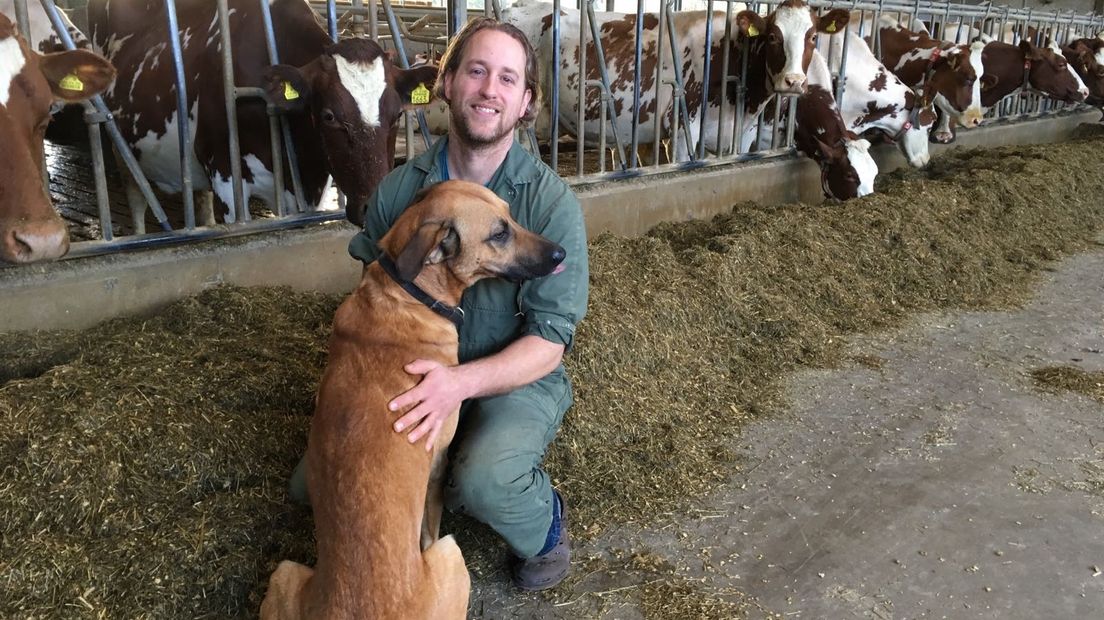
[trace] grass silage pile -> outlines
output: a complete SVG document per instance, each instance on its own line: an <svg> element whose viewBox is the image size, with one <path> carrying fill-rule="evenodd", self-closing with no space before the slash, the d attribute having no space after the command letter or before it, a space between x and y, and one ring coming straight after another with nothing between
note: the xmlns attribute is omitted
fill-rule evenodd
<svg viewBox="0 0 1104 620"><path fill-rule="evenodd" d="M630 521L650 525L674 517L734 474L739 431L748 421L780 407L780 380L795 368L836 364L848 333L893 326L912 313L941 308L1003 308L1025 299L1036 274L1061 254L1086 247L1104 225L1104 139L1057 145L957 151L934 161L929 170L887 174L876 195L843 204L766 207L747 203L712 221L663 225L641 239L601 237L591 242L592 293L590 309L568 361L577 399L549 456L549 469L571 504L573 533L586 537ZM287 503L286 476L302 453L336 298L281 290L221 287L170 306L150 317L112 321L84 332L0 336L0 617L233 617L255 615L270 572L280 558L314 562L309 510ZM502 558L490 535L464 520L451 520L479 583Z"/></svg>

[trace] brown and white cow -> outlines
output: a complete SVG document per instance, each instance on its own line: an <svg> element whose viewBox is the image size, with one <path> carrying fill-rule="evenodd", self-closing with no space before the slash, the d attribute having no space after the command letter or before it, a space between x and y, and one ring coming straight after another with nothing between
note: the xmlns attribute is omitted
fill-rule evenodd
<svg viewBox="0 0 1104 620"><path fill-rule="evenodd" d="M44 132L49 121L51 104L56 100L75 103L102 92L115 76L115 69L103 58L82 50L41 55L34 51L16 31L12 21L0 13L0 143L5 151L4 165L0 167L0 262L27 263L58 258L68 252L69 242L67 226L54 210L41 173Z"/></svg>
<svg viewBox="0 0 1104 620"><path fill-rule="evenodd" d="M876 58L865 41L849 29L821 39L818 43L818 50L825 54L831 66L839 67L842 61L844 36L848 37L846 63L843 70L844 90L842 101L838 102L840 115L849 130L859 134L876 130L897 143L910 165L920 168L930 161L928 135L937 118L930 104L924 105L916 94Z"/></svg>
<svg viewBox="0 0 1104 620"><path fill-rule="evenodd" d="M922 104L933 103L944 113L956 117L963 126L972 127L980 125L983 117L981 94L984 71L982 54L985 44L979 41L968 45L956 45L933 39L926 32L910 30L889 16L882 16L880 27L881 48L879 60L907 85L915 87L923 84ZM932 134L935 141L945 143L953 141L954 135L937 131Z"/></svg>
<svg viewBox="0 0 1104 620"><path fill-rule="evenodd" d="M819 52L814 51L807 69L807 91L797 98L794 138L797 148L818 163L821 169L822 189L826 197L843 200L864 196L874 192L874 181L879 169L869 153L870 143L849 130L838 109L832 90L832 82L827 62Z"/></svg>
<svg viewBox="0 0 1104 620"><path fill-rule="evenodd" d="M674 79L674 62L680 63L693 141L697 140L701 126L705 125L705 149L717 153L720 110L725 107L725 134L731 138L736 124L736 84L721 88L725 17L720 11L710 16L703 11L675 12L672 24L679 47L673 60L666 32L659 31L659 17L645 12L642 25L642 51L638 141L645 143L654 141L656 113L669 120L675 109L671 88L665 83ZM748 10L735 15L735 29L752 39L748 66L745 127L750 127L754 118L775 92L797 94L804 92L807 70L820 18L801 0L788 0L765 18ZM594 43L587 41L587 76L579 76L579 11L561 9L561 56L559 93L549 93L560 98L560 125L571 134L582 135L589 144L598 142L601 98L588 95L584 105L584 128L578 128L578 80L600 80ZM624 142L630 136L632 121L636 14L601 12L595 14L616 114L609 119ZM554 43L551 39L551 3L524 0L503 11L503 20L516 25L533 42L546 67L550 67ZM741 67L741 38L730 40L729 75L737 75ZM704 77L705 27L711 18L713 33L710 76ZM693 145L687 145L680 130L676 143L676 160L685 161ZM840 28L846 23L847 11L829 12ZM709 98L704 119L700 109L707 79L709 86ZM670 138L670 123L661 121L661 137Z"/></svg>
<svg viewBox="0 0 1104 620"><path fill-rule="evenodd" d="M981 41L986 44L981 55L985 73L982 77L981 100L983 111L987 111L1004 98L1026 90L1037 92L1062 102L1071 103L1083 101L1088 95L1088 90L1084 83L1071 68L1058 47L1048 43L1048 47L1038 47L1026 39L1016 45L990 40L983 35ZM953 133L954 115L949 113L941 118L937 133Z"/></svg>
<svg viewBox="0 0 1104 620"><path fill-rule="evenodd" d="M378 44L366 39L347 39L334 44L319 24L306 0L270 0L270 7L281 65L269 67L259 3L254 0L231 0L229 16L236 87L263 87L278 109L288 112L290 131L297 151L305 198L312 208L320 202L328 174L348 197L347 218L360 224L364 204L382 177L392 168L397 122L403 109L411 106L411 93L421 85L431 90L437 69L431 65L406 71L395 68ZM105 98L148 179L165 192L181 192L174 71L163 3L150 0L94 0L87 6L92 43L120 68L119 78ZM197 0L177 3L189 109L190 130L193 135L192 185L195 190L212 190L226 209L225 221L234 222L227 116L224 103L220 36L215 2ZM244 198L257 197L272 206L276 199L266 102L256 98L239 100L237 108ZM136 230L144 230L144 200L130 191ZM292 204L290 175L286 173L284 203ZM213 223L208 213L204 223Z"/></svg>
<svg viewBox="0 0 1104 620"><path fill-rule="evenodd" d="M1085 102L1098 107L1104 105L1104 39L1098 37L1092 38L1082 38L1074 40L1061 47L1063 55L1085 84L1089 93Z"/></svg>

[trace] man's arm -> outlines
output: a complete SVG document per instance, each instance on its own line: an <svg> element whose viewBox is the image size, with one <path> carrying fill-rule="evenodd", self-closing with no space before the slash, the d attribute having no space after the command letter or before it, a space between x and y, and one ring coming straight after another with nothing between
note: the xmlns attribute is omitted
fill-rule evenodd
<svg viewBox="0 0 1104 620"><path fill-rule="evenodd" d="M519 338L497 353L456 366L446 366L430 360L417 360L403 367L409 374L425 375L416 387L395 398L389 405L390 411L400 411L407 407L414 406L393 424L396 432L410 429L407 437L411 444L426 436L426 450L431 450L444 420L459 408L460 404L466 399L502 394L536 381L552 372L561 363L565 346L533 335L526 335Z"/></svg>

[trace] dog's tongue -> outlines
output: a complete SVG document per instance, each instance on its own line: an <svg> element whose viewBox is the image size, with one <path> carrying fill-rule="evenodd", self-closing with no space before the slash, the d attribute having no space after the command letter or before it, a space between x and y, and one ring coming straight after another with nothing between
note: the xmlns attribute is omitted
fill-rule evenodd
<svg viewBox="0 0 1104 620"><path fill-rule="evenodd" d="M550 273L553 274L557 274L562 272L565 270L565 266L562 262L560 264L556 266L554 270Z"/></svg>

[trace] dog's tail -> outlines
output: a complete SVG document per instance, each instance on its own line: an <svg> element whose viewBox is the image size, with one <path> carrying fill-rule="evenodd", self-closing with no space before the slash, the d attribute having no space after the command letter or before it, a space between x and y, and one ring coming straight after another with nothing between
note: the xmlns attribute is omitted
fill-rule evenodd
<svg viewBox="0 0 1104 620"><path fill-rule="evenodd" d="M260 620L299 620L302 616L302 597L304 587L313 575L313 569L295 562L285 560L280 563L270 578L268 590L261 606L260 613Z"/></svg>

